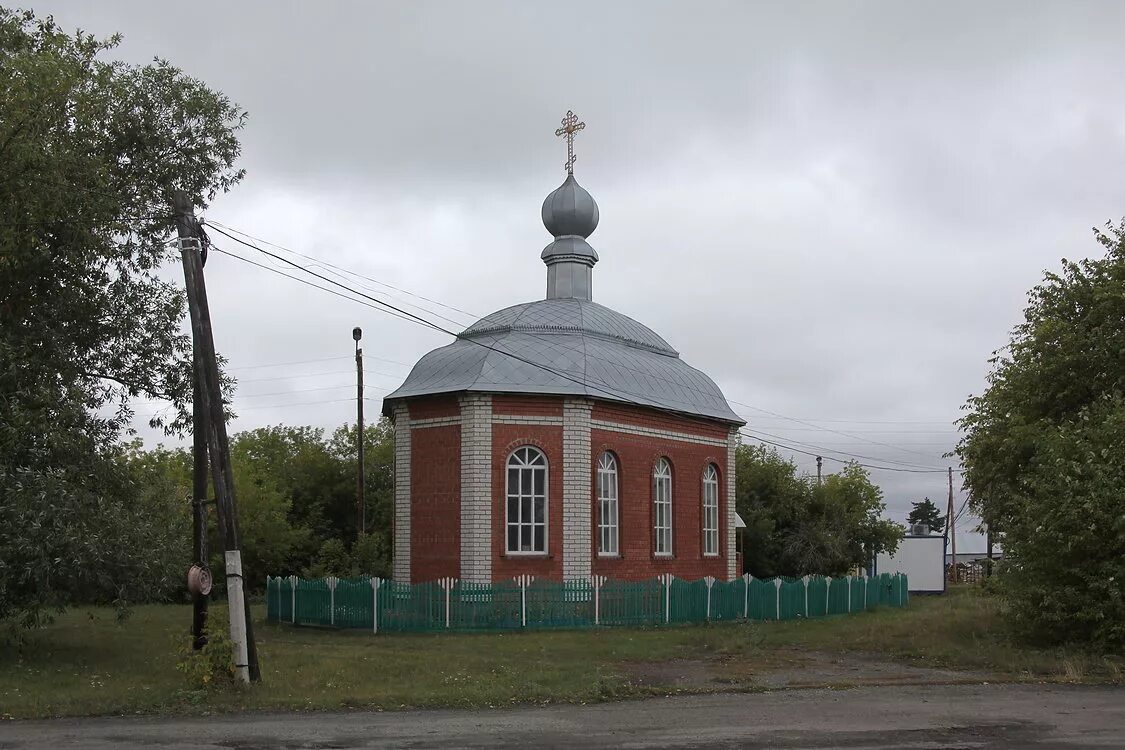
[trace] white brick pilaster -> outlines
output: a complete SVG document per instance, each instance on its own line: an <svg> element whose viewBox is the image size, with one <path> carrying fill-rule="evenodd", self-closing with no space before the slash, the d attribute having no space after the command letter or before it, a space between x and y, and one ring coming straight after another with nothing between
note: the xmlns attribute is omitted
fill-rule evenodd
<svg viewBox="0 0 1125 750"><path fill-rule="evenodd" d="M492 398L488 394L468 394L460 398L461 418L461 536L460 564L461 579L470 582L489 583L492 577Z"/></svg>
<svg viewBox="0 0 1125 750"><path fill-rule="evenodd" d="M737 532L735 519L736 507L736 453L739 442L739 429L735 427L729 431L727 444L726 479L727 514L727 566L728 580L732 580L742 572L737 570L736 550Z"/></svg>
<svg viewBox="0 0 1125 750"><path fill-rule="evenodd" d="M393 413L395 445L394 460L394 520L393 579L400 582L410 582L411 481L411 434L409 413L406 405L400 403L394 407Z"/></svg>
<svg viewBox="0 0 1125 750"><path fill-rule="evenodd" d="M584 578L591 574L592 539L591 512L591 423L592 403L584 399L566 399L563 408L562 462L563 482L562 514L563 518L563 554L562 563L564 580Z"/></svg>

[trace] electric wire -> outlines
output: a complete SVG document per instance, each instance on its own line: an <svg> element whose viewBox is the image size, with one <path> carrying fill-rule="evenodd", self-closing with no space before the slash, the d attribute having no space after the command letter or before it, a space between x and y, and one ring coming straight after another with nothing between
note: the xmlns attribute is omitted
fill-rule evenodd
<svg viewBox="0 0 1125 750"><path fill-rule="evenodd" d="M215 231L243 245L282 262L321 280L344 289L352 294L369 300L394 317L405 318L439 332L458 338L457 334L431 321L358 291L340 282L326 277L295 262L264 249L212 225ZM461 339L543 370L587 388L591 387L604 393L616 400L647 408L661 409L652 405L622 398L621 393L601 387L588 378L578 379L550 367L505 350L471 338ZM219 251L225 254L308 285L369 307L374 307L354 298L325 288L271 267L243 258L228 251ZM944 473L945 469L900 468L867 464L859 464L867 468L912 473ZM809 455L818 455L797 449L791 446L763 439L750 433L741 433L755 440ZM781 415L751 406L753 408L775 416ZM844 451L829 451L842 455L850 455ZM848 463L842 459L831 458L837 461ZM667 408L663 410L682 415ZM892 463L891 459L881 459Z"/></svg>
<svg viewBox="0 0 1125 750"><path fill-rule="evenodd" d="M311 261L325 268L330 268L372 282L376 284L467 316L472 320L477 320L480 316L462 309L410 291L360 273L302 253L257 237L212 219L207 219L208 223L214 226L227 229L255 241L293 254ZM462 325L458 321L449 321L459 325Z"/></svg>

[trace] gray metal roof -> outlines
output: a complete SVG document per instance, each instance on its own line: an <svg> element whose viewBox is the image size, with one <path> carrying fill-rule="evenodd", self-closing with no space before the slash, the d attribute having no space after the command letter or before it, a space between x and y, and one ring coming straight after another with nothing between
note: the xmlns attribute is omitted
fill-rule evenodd
<svg viewBox="0 0 1125 750"><path fill-rule="evenodd" d="M633 403L740 424L745 422L731 410L718 386L704 373L686 364L664 339L639 322L595 302L579 299L546 299L506 308L483 318L460 334L455 342L426 354L414 367L402 386L384 399L384 413L389 413L394 400L418 396L466 391L483 392L572 395Z"/></svg>

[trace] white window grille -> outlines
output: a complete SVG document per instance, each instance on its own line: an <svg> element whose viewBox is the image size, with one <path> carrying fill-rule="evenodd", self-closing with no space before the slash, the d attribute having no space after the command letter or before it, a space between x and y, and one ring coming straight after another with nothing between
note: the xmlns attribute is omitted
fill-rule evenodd
<svg viewBox="0 0 1125 750"><path fill-rule="evenodd" d="M670 464L666 459L662 458L656 462L653 474L654 532L654 551L656 555L668 556L672 555L672 472Z"/></svg>
<svg viewBox="0 0 1125 750"><path fill-rule="evenodd" d="M546 552L547 480L547 462L541 451L531 447L522 447L513 452L507 461L507 500L506 549L509 554L537 554Z"/></svg>
<svg viewBox="0 0 1125 750"><path fill-rule="evenodd" d="M599 459L597 471L598 503L599 510L598 523L599 540L598 551L600 555L617 555L619 551L618 541L619 527L618 517L619 509L619 490L617 461L611 453L605 451Z"/></svg>
<svg viewBox="0 0 1125 750"><path fill-rule="evenodd" d="M719 491L718 472L714 465L707 465L703 475L703 555L716 556L719 552L719 535L718 531L719 507Z"/></svg>

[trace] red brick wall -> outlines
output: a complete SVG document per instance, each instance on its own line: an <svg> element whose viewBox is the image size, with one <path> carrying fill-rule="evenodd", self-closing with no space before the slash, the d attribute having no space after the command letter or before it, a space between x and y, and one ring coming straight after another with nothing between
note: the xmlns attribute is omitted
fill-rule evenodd
<svg viewBox="0 0 1125 750"><path fill-rule="evenodd" d="M593 571L616 579L639 580L668 572L689 580L711 575L725 580L727 526L726 448L594 428L591 435L590 500L592 510L591 541ZM493 580L504 580L524 573L559 580L562 575L562 427L557 425L518 425L494 424L492 480ZM460 425L413 429L411 447L411 580L417 582L460 576ZM505 502L506 458L518 445L533 444L545 452L549 467L548 498L548 554L538 557L505 555ZM596 464L601 451L612 450L619 462L619 557L607 558L597 556ZM726 442L727 426L631 406L595 402L593 419L709 437ZM652 553L652 469L658 457L667 457L673 468L673 556L656 558ZM719 557L702 557L702 473L709 462L719 470ZM564 402L558 397L495 395L492 410L495 415L562 416ZM459 415L459 405L455 396L435 396L410 401L411 418L426 419Z"/></svg>
<svg viewBox="0 0 1125 750"><path fill-rule="evenodd" d="M411 430L411 525L410 529L411 571L411 582L427 582L443 577L460 577L460 559L461 427L456 425L438 427L416 428Z"/></svg>
<svg viewBox="0 0 1125 750"><path fill-rule="evenodd" d="M427 419L443 417L459 416L460 412L459 403L455 395L437 395L409 400L408 405L409 414L412 419Z"/></svg>
<svg viewBox="0 0 1125 750"><path fill-rule="evenodd" d="M722 440L727 440L728 430L727 425L711 422L700 418L682 417L641 407L598 401L593 405L592 419L598 421L608 421L655 429L679 432Z"/></svg>
<svg viewBox="0 0 1125 750"><path fill-rule="evenodd" d="M554 416L561 417L563 413L563 401L557 397L548 397L505 395L494 395L493 400L493 413L499 415L538 416Z"/></svg>
<svg viewBox="0 0 1125 750"><path fill-rule="evenodd" d="M493 513L493 580L498 581L524 574L561 580L563 543L562 534L562 427L551 425L519 425L493 424L493 473L492 477ZM546 556L506 556L506 461L511 452L521 445L534 445L544 452L548 463L548 542ZM561 401L557 401L560 415Z"/></svg>
<svg viewBox="0 0 1125 750"><path fill-rule="evenodd" d="M619 579L638 580L669 572L680 578L695 579L710 575L722 580L727 578L726 551L726 487L725 482L726 448L623 433L594 428L591 435L591 490L593 554L593 572ZM595 496L597 460L603 450L613 451L618 460L619 482L619 557L599 557L597 551L598 502ZM653 554L653 512L652 471L657 460L663 456L672 464L673 553L671 557L658 557ZM708 462L715 464L719 472L719 557L702 556L702 474Z"/></svg>

